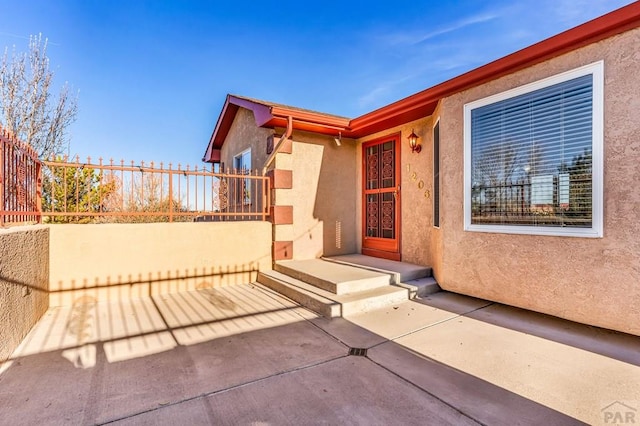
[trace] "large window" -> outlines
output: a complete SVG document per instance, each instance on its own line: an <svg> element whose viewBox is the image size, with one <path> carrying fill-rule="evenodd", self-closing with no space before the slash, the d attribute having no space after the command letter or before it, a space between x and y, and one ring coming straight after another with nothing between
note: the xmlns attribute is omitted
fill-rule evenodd
<svg viewBox="0 0 640 426"><path fill-rule="evenodd" d="M475 231L595 237L602 236L602 210L603 140L602 131L603 85L603 63L599 62L465 105L464 111L465 129L465 230Z"/></svg>

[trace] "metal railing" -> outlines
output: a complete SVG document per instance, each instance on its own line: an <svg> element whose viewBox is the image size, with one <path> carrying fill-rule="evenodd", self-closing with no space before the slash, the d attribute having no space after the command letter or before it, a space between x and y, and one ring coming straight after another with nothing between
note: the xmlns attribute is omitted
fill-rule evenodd
<svg viewBox="0 0 640 426"><path fill-rule="evenodd" d="M41 163L38 159L37 154L29 145L20 141L0 126L0 227L9 224L36 223L40 221L41 181Z"/></svg>
<svg viewBox="0 0 640 426"><path fill-rule="evenodd" d="M253 220L266 220L269 214L270 201L269 178L239 170L233 170L227 173L212 172L203 168L182 167L179 163L175 169L170 162L165 168L164 163L126 163L122 160L116 163L112 160L105 164L101 158L96 165L89 158L83 163L76 157L74 161L64 158L44 162L42 215L45 222L57 223L158 222Z"/></svg>
<svg viewBox="0 0 640 426"><path fill-rule="evenodd" d="M269 178L244 170L214 172L202 167L177 166L149 163L102 162L92 163L89 157L86 162L62 157L46 161L38 160L37 155L28 145L20 142L0 129L0 226L30 223L103 223L268 220L270 208Z"/></svg>
<svg viewBox="0 0 640 426"><path fill-rule="evenodd" d="M591 225L591 188L592 182L590 174L580 174L567 175L564 183L556 176L546 182L534 182L530 179L500 182L493 184L475 184L471 190L471 213L472 223L487 224L535 225L564 226L575 226L582 227Z"/></svg>

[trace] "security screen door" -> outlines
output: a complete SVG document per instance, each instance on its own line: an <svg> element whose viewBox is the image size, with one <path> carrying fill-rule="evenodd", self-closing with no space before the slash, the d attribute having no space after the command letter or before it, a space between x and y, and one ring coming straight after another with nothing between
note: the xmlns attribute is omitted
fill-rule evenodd
<svg viewBox="0 0 640 426"><path fill-rule="evenodd" d="M399 240L400 218L400 135L398 134L368 142L363 144L363 233L362 254L396 260L400 260Z"/></svg>

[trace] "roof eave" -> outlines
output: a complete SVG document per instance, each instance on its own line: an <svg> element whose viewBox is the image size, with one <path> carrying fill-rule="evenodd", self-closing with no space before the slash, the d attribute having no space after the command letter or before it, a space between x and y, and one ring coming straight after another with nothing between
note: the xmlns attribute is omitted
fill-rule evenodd
<svg viewBox="0 0 640 426"><path fill-rule="evenodd" d="M257 127L273 128L287 126L287 118L292 117L294 129L329 135L337 135L341 134L345 137L351 137L349 125L351 119L309 111L272 105L227 94L226 100L207 147L203 161L212 163L215 151L222 148L237 112L240 107L253 111Z"/></svg>
<svg viewBox="0 0 640 426"><path fill-rule="evenodd" d="M273 118L270 111L270 107L267 105L241 98L231 95L227 95L223 108L213 131L202 161L207 162L214 162L214 151L221 148L228 133L239 108L242 107L253 111L255 120L257 126L262 126L267 122Z"/></svg>
<svg viewBox="0 0 640 426"><path fill-rule="evenodd" d="M227 95L226 99L211 136L204 155L202 159L203 162L214 162L212 157L214 149L220 149L215 147L215 143L217 135L219 134L223 126L223 122L226 122L225 117L227 117L229 113L230 106L229 99L230 95ZM235 111L231 114L235 117Z"/></svg>
<svg viewBox="0 0 640 426"><path fill-rule="evenodd" d="M350 123L350 119L342 117L327 115L310 111L304 111L273 106L272 111L273 119L264 125L270 127L286 127L287 117L292 117L294 129L304 131L328 135L333 135L337 136L341 134L346 137L351 137Z"/></svg>

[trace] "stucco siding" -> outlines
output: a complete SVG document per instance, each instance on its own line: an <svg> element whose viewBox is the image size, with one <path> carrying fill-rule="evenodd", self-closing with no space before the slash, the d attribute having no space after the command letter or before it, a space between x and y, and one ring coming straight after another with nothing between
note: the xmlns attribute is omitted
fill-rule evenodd
<svg viewBox="0 0 640 426"><path fill-rule="evenodd" d="M251 154L252 170L261 173L265 162L267 158L267 138L274 133L273 129L268 129L257 127L254 116L252 111L243 108L239 108L236 115L226 140L221 150L221 159L224 165L227 170L234 167L234 157L247 149L251 148Z"/></svg>
<svg viewBox="0 0 640 426"><path fill-rule="evenodd" d="M355 253L357 249L355 238L356 226L356 207L358 190L356 183L356 149L354 140L343 139L341 146L337 146L333 137L302 132L294 132L291 137L293 141L292 154L277 157L276 167L292 170L292 189L279 190L277 198L278 205L293 205L293 224L285 228L282 235L276 235L276 240L293 240L294 259L307 259L334 255Z"/></svg>
<svg viewBox="0 0 640 426"><path fill-rule="evenodd" d="M359 144L358 157L358 173L362 174L362 143L401 132L400 154L401 168L400 184L401 216L400 242L402 261L423 265L431 265L433 261L433 248L431 242L434 236L433 217L433 121L431 116L416 121L367 136L358 140ZM419 153L413 153L409 146L407 137L413 130L418 136L423 150ZM359 243L361 248L362 234L362 194L358 192L358 209L360 213L358 223ZM363 184L360 177L359 185Z"/></svg>
<svg viewBox="0 0 640 426"><path fill-rule="evenodd" d="M48 253L49 249L49 232L46 226L30 226L5 229L0 229L0 363L6 360L33 326L46 311L49 305L48 281L49 269Z"/></svg>
<svg viewBox="0 0 640 426"><path fill-rule="evenodd" d="M640 155L640 80L638 73L640 66L640 30L636 29L589 46L445 99L441 103L441 140L442 212L441 226L443 249L438 270L438 282L446 289L537 311L581 322L640 335L640 238L640 221L637 216L640 211L640 168L637 163ZM463 200L463 108L464 104L600 60L604 61L605 80L604 89L604 238L578 238L464 232Z"/></svg>

